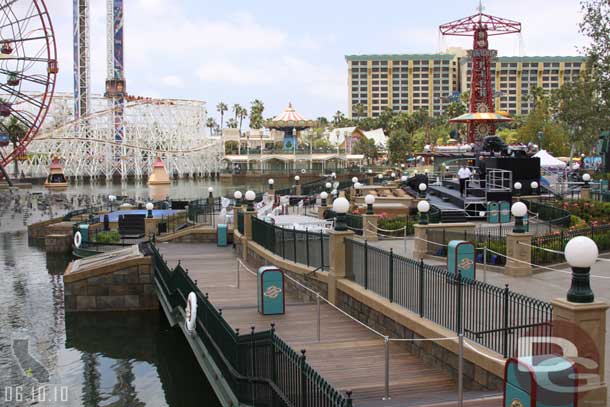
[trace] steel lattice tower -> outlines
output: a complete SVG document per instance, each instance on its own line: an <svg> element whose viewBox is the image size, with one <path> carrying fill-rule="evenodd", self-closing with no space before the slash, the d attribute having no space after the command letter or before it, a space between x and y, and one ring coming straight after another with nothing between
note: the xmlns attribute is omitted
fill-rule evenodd
<svg viewBox="0 0 610 407"><path fill-rule="evenodd" d="M468 51L468 55L471 59L471 90L469 112L474 113L480 113L495 112L494 104L491 71L492 59L497 56L497 51L490 49L488 40L490 36L504 35L521 32L521 24L515 21L489 15L482 12L482 6L480 6L477 14L444 24L439 27L441 34L457 36L473 36L473 49ZM495 132L495 124L487 122L470 121L468 127L468 141L471 143Z"/></svg>
<svg viewBox="0 0 610 407"><path fill-rule="evenodd" d="M90 40L89 23L89 4L88 0L73 0L73 35L74 57L74 117L77 119L87 116L90 111L90 57L89 44Z"/></svg>

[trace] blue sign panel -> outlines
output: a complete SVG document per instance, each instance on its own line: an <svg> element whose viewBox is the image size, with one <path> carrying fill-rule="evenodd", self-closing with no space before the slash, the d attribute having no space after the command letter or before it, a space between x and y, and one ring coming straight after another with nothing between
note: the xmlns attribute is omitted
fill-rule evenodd
<svg viewBox="0 0 610 407"><path fill-rule="evenodd" d="M274 266L263 266L258 269L257 282L257 300L259 313L266 315L284 314L285 310L285 303L284 280L283 272Z"/></svg>
<svg viewBox="0 0 610 407"><path fill-rule="evenodd" d="M457 274L459 269L463 278L474 280L476 276L475 247L473 243L459 240L453 240L448 243L447 269L449 274Z"/></svg>

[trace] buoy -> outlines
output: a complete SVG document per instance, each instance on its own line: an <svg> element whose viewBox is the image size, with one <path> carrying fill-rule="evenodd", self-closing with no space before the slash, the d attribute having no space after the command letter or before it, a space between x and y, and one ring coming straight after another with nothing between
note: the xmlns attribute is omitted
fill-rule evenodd
<svg viewBox="0 0 610 407"><path fill-rule="evenodd" d="M77 231L74 235L74 246L79 249L82 243L82 236L80 231Z"/></svg>
<svg viewBox="0 0 610 407"><path fill-rule="evenodd" d="M196 323L197 307L197 298L195 292L190 292L187 299L186 316L186 327L189 332L192 332L195 328Z"/></svg>

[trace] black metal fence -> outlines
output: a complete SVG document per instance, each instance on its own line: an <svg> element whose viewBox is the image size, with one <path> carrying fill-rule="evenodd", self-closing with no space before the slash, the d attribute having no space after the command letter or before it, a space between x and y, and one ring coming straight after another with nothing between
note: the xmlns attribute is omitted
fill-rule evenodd
<svg viewBox="0 0 610 407"><path fill-rule="evenodd" d="M428 229L427 230L427 253L435 256L446 257L448 243L453 240L463 240L472 242L476 248L476 261L480 263L484 262L484 248L488 248L487 264L496 265L504 265L506 262L506 240L504 235L493 234L491 230L458 230L442 228Z"/></svg>
<svg viewBox="0 0 610 407"><path fill-rule="evenodd" d="M191 201L188 206L188 219L191 223L215 225L216 214L219 214L222 208L221 201L221 197L216 197L214 198L204 198Z"/></svg>
<svg viewBox="0 0 610 407"><path fill-rule="evenodd" d="M429 265L396 254L353 239L346 239L346 270L347 278L419 315L455 332L463 332L466 337L507 357L517 355L519 339L534 330L541 336L550 335L552 312L551 304L510 291L508 287L500 288L479 281L462 278L460 274L449 273L441 267ZM548 349L538 349L542 353Z"/></svg>
<svg viewBox="0 0 610 407"><path fill-rule="evenodd" d="M562 227L570 227L571 216L570 212L564 209L554 205L532 200L527 200L523 199L523 201L531 212L538 214L538 218L555 226Z"/></svg>
<svg viewBox="0 0 610 407"><path fill-rule="evenodd" d="M244 235L244 213L240 210L238 210L237 213L237 228L240 234Z"/></svg>
<svg viewBox="0 0 610 407"><path fill-rule="evenodd" d="M142 244L142 251L152 256L155 278L172 308L185 308L187 297L191 291L197 295L196 335L204 344L207 350L241 404L261 406L280 407L348 407L353 404L349 392L346 397L326 382L307 362L304 352L298 354L276 335L272 324L270 330L255 332L254 328L249 332L234 331L221 314L199 289L180 265L171 271L153 244Z"/></svg>
<svg viewBox="0 0 610 407"><path fill-rule="evenodd" d="M606 251L610 250L610 225L604 224L605 225L591 226L586 228L571 230L562 230L546 235L533 237L531 243L533 247L531 248L532 258L532 263L538 265L560 263L565 261L563 252L566 244L571 239L577 236L586 236L594 240L600 251Z"/></svg>
<svg viewBox="0 0 610 407"><path fill-rule="evenodd" d="M268 250L281 257L288 260L323 270L327 270L329 266L329 244L328 235L324 234L323 231L315 232L284 228L273 225L257 218L252 217L252 230L253 240Z"/></svg>
<svg viewBox="0 0 610 407"><path fill-rule="evenodd" d="M363 217L360 215L350 214L346 214L346 223L349 229L353 231L354 233L358 235L362 235L363 233Z"/></svg>

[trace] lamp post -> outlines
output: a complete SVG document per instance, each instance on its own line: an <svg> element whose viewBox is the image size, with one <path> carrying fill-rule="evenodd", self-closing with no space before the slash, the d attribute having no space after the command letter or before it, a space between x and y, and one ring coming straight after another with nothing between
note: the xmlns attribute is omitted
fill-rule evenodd
<svg viewBox="0 0 610 407"><path fill-rule="evenodd" d="M428 213L430 209L430 205L428 201L424 200L423 200L419 202L418 201L417 208L420 215L419 224L424 225L428 224Z"/></svg>
<svg viewBox="0 0 610 407"><path fill-rule="evenodd" d="M522 202L517 202L512 205L511 210L512 215L515 217L515 224L513 230L514 233L525 233L525 229L523 221L523 217L527 214L527 206Z"/></svg>
<svg viewBox="0 0 610 407"><path fill-rule="evenodd" d="M273 191L274 187L274 179L270 178L268 181L269 190L272 191Z"/></svg>
<svg viewBox="0 0 610 407"><path fill-rule="evenodd" d="M515 182L514 185L515 194L518 196L520 196L521 191L522 187L522 184L519 182Z"/></svg>
<svg viewBox="0 0 610 407"><path fill-rule="evenodd" d="M209 187L208 190L208 198L213 198L213 191L214 191L213 187Z"/></svg>
<svg viewBox="0 0 610 407"><path fill-rule="evenodd" d="M365 202L367 206L367 209L366 214L368 215L372 215L374 214L373 205L375 201L375 196L371 194L367 194L365 197Z"/></svg>
<svg viewBox="0 0 610 407"><path fill-rule="evenodd" d="M346 222L345 215L349 209L349 202L345 197L340 197L333 201L333 209L336 214L335 231L347 231L348 229Z"/></svg>
<svg viewBox="0 0 610 407"><path fill-rule="evenodd" d="M420 183L418 187L418 188L420 192L420 196L421 198L425 198L426 196L427 185L424 183Z"/></svg>
<svg viewBox="0 0 610 407"><path fill-rule="evenodd" d="M530 185L531 189L533 194L539 194L538 190L539 186L538 182L536 181L532 181Z"/></svg>
<svg viewBox="0 0 610 407"><path fill-rule="evenodd" d="M113 203L116 199L116 196L114 195L110 195L109 194L108 199L110 203L110 210L112 213L113 207Z"/></svg>
<svg viewBox="0 0 610 407"><path fill-rule="evenodd" d="M331 179L334 179L332 180L336 179L336 174L337 173L333 172L331 174Z"/></svg>
<svg viewBox="0 0 610 407"><path fill-rule="evenodd" d="M234 193L235 205L233 206L237 207L240 207L241 205L242 193L239 191L235 191Z"/></svg>
<svg viewBox="0 0 610 407"><path fill-rule="evenodd" d="M320 194L321 202L321 206L324 207L327 205L328 192L324 191Z"/></svg>
<svg viewBox="0 0 610 407"><path fill-rule="evenodd" d="M583 188L589 188L590 186L589 181L590 183L591 178L590 174L586 173L584 173L582 177L582 179L584 182Z"/></svg>
<svg viewBox="0 0 610 407"><path fill-rule="evenodd" d="M394 181L394 180L396 177L396 173L394 172L393 171L390 175L390 180L393 181Z"/></svg>
<svg viewBox="0 0 610 407"><path fill-rule="evenodd" d="M406 175L402 175L401 177L401 181L402 183L406 183L408 179L408 176Z"/></svg>
<svg viewBox="0 0 610 407"><path fill-rule="evenodd" d="M332 188L332 184L329 182L328 181L325 185L325 187L328 193L329 192L330 192Z"/></svg>
<svg viewBox="0 0 610 407"><path fill-rule="evenodd" d="M299 185L300 180L300 176L298 175L297 174L294 178L295 182L295 185Z"/></svg>
<svg viewBox="0 0 610 407"><path fill-rule="evenodd" d="M590 284L590 268L596 261L599 254L597 244L591 239L584 236L577 236L569 241L566 245L564 253L566 261L572 269L572 277L571 286L567 294L567 301L575 303L590 303L594 302L594 294L591 289Z"/></svg>
<svg viewBox="0 0 610 407"><path fill-rule="evenodd" d="M153 212L152 212L154 207L153 203L149 202L146 205L147 214L147 218L153 218Z"/></svg>
<svg viewBox="0 0 610 407"><path fill-rule="evenodd" d="M245 197L247 202L247 211L254 211L254 201L256 197L256 195L253 190L249 190L245 193Z"/></svg>
<svg viewBox="0 0 610 407"><path fill-rule="evenodd" d="M352 179L352 183L354 184L358 183L358 179L357 177L353 177Z"/></svg>

